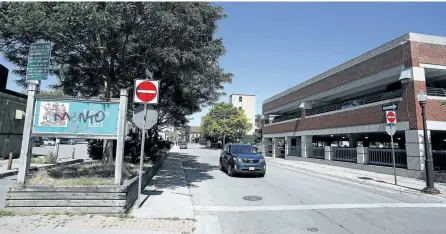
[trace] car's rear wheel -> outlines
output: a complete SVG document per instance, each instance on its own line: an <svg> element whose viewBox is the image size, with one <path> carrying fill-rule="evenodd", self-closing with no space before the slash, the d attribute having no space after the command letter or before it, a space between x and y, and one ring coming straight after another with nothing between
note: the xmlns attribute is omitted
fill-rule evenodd
<svg viewBox="0 0 446 234"><path fill-rule="evenodd" d="M228 176L233 177L234 175L233 167L230 165L228 165L227 172Z"/></svg>

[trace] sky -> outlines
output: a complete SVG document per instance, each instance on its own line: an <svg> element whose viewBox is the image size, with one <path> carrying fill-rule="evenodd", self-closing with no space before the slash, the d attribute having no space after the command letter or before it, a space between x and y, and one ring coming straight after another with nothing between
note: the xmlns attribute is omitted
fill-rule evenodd
<svg viewBox="0 0 446 234"><path fill-rule="evenodd" d="M446 11L446 3L278 3L238 3L234 2L228 3L214 2L213 5L223 6L228 18L219 22L219 29L216 36L223 38L227 52L225 56L221 58L220 64L226 71L234 74L233 83L225 85L224 91L227 95L219 99L228 103L230 93L256 95L256 112L261 114L262 102L266 99L364 53L408 32L412 32L442 36L446 36L446 19L444 15ZM192 115L190 125L199 126L201 117L208 112L210 108L203 108L202 112ZM18 79L10 72L7 88L17 91L21 91L12 80ZM48 80L42 82L43 89L56 81L53 76ZM0 55L0 63L12 70L13 66L7 62Z"/></svg>

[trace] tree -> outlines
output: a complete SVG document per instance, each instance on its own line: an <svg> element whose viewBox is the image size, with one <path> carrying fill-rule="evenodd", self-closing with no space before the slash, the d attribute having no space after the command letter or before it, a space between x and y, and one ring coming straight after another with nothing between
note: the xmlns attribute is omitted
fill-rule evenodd
<svg viewBox="0 0 446 234"><path fill-rule="evenodd" d="M201 110L202 106L210 105L216 102L222 93L224 83L232 82L232 74L226 72L219 66L218 59L225 54L222 38L214 38L217 27L217 22L225 17L222 7L215 7L203 2L174 3L170 2L107 2L57 3L53 2L23 3L15 3L1 2L0 10L0 50L9 61L19 68L13 72L23 78L16 82L25 87L25 72L29 47L31 43L42 41L51 41L53 45L50 74L55 75L59 82L52 87L61 90L67 95L92 97L99 96L106 98L119 97L119 90L127 87L132 94L134 79L143 78L148 66L153 72L153 78L160 81L159 104L154 107L159 111L158 122L150 133L150 137L156 135L158 127L169 125L179 126L187 123L187 116ZM129 105L129 117L134 105ZM130 103L133 95L129 95Z"/></svg>
<svg viewBox="0 0 446 234"><path fill-rule="evenodd" d="M208 114L202 117L200 129L200 134L206 137L211 137L214 141L221 140L228 137L235 137L240 134L245 134L253 127L244 113L243 110L240 110L228 103L220 102L212 107Z"/></svg>
<svg viewBox="0 0 446 234"><path fill-rule="evenodd" d="M262 115L258 114L255 115L255 120L256 128L254 134L254 142L256 143L261 142L263 135L263 122Z"/></svg>

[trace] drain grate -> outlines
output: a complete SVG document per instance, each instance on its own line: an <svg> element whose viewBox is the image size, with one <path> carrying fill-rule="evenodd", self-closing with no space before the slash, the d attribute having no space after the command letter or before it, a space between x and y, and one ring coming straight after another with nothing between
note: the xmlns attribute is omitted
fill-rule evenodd
<svg viewBox="0 0 446 234"><path fill-rule="evenodd" d="M263 199L262 197L258 196L244 196L243 199L249 201L258 201Z"/></svg>
<svg viewBox="0 0 446 234"><path fill-rule="evenodd" d="M318 229L313 227L309 228L307 228L307 231L312 232L318 232Z"/></svg>

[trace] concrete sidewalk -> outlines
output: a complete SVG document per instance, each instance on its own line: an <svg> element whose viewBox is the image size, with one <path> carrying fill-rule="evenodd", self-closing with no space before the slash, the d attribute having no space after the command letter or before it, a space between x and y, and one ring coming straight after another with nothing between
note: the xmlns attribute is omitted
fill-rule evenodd
<svg viewBox="0 0 446 234"><path fill-rule="evenodd" d="M314 163L301 161L287 160L276 158L266 157L267 163L274 165L316 174L332 179L339 179L351 181L371 186L403 192L415 194L422 194L421 191L426 185L425 181L412 178L397 176L397 185L394 184L394 176L392 175L378 173L354 169ZM441 194L435 196L441 198L446 198L446 185L441 183L435 183L435 187L441 191Z"/></svg>
<svg viewBox="0 0 446 234"><path fill-rule="evenodd" d="M163 164L157 174L143 191L142 194L142 205L138 210L136 202L132 209L130 214L135 217L140 218L165 219L172 219L195 220L191 198L191 197L187 183L185 173L180 155L178 152L178 146L174 146L169 155L164 161Z"/></svg>

